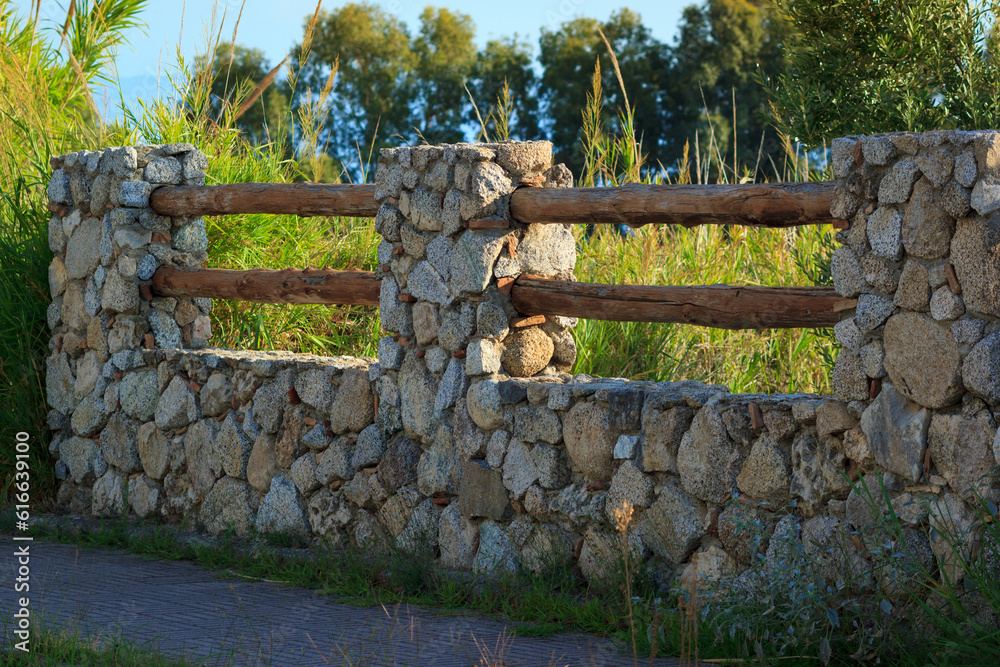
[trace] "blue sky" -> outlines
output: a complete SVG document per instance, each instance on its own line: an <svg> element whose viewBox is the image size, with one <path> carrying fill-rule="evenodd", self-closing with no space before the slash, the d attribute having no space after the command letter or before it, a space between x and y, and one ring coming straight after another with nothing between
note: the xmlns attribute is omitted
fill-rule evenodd
<svg viewBox="0 0 1000 667"><path fill-rule="evenodd" d="M541 28L555 29L563 22L579 16L588 16L605 21L616 9L626 6L639 13L656 38L662 41L673 42L682 10L695 0L503 0L499 2L408 2L389 0L374 3L403 20L413 33L417 28L419 14L426 5L442 6L471 15L477 28L477 42L480 46L490 39L517 33L536 47ZM242 2L238 0L186 0L151 0L143 18L148 27L128 35L130 46L123 47L116 60L117 69L126 99L150 98L169 86L165 75L176 61L176 48L180 43L182 56L189 59L206 48L214 6L217 26L221 25L223 39L230 39ZM263 50L272 65L280 61L301 37L305 18L315 10L315 0L245 0L236 42ZM68 0L42 0L41 17L45 26L63 23ZM31 4L30 0L17 0L13 3L26 13ZM347 3L326 1L322 7L329 11ZM114 107L115 99L106 99L108 106Z"/></svg>

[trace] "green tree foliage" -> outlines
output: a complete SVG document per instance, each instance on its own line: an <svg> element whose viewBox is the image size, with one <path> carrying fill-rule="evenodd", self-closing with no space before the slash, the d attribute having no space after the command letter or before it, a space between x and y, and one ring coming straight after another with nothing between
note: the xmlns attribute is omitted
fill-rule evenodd
<svg viewBox="0 0 1000 667"><path fill-rule="evenodd" d="M406 25L372 4L350 3L332 12L321 12L312 41L312 51L301 67L295 105L314 98L337 66L323 147L344 164L357 164L358 159L367 160L368 150L424 140L431 143L463 141L475 118L467 87L485 117L495 102L506 78L511 90L514 107L515 137L533 138L539 136L536 83L530 47L514 39L491 41L478 53L474 44L475 25L468 15L442 8L427 7L421 14L419 30L412 36Z"/></svg>
<svg viewBox="0 0 1000 667"><path fill-rule="evenodd" d="M988 128L1000 126L1000 72L996 59L1000 36L993 26L1000 9L1000 2L973 3L967 0L840 0L834 3L817 0L778 0L792 29L785 44L791 69L771 80L772 118L777 126L808 145L818 145L825 139L849 134L907 130L922 131L939 128Z"/></svg>
<svg viewBox="0 0 1000 667"><path fill-rule="evenodd" d="M510 93L513 115L510 122L511 138L525 140L543 138L539 125L538 78L532 67L533 58L530 45L519 40L516 34L511 38L490 40L478 54L469 85L471 91L491 137L495 132L496 121L489 117L489 110L497 104L506 83ZM478 125L479 120L471 108L466 118Z"/></svg>
<svg viewBox="0 0 1000 667"><path fill-rule="evenodd" d="M210 64L204 55L195 60L195 72L203 72L210 66L211 96L209 101L212 116L218 120L226 113L234 113L240 109L251 93L264 79L271 69L262 51L256 48L250 48L237 44L219 43ZM259 144L282 138L283 130L287 125L287 91L283 81L277 81L264 91L257 100L246 108L234 124L243 132L248 141Z"/></svg>
<svg viewBox="0 0 1000 667"><path fill-rule="evenodd" d="M603 23L591 18L578 18L562 24L557 31L541 30L539 60L542 67L541 90L548 122L548 135L554 146L556 160L567 162L576 171L580 170L582 159L579 149L582 124L581 110L585 107L595 62L600 58L606 114L610 118L617 117L617 110L624 106L624 100L607 49L597 29L603 31L617 56L630 103L634 109L635 129L651 162L659 161L663 122L659 109L666 70L666 47L651 36L649 29L642 24L640 15L628 9L621 9Z"/></svg>
<svg viewBox="0 0 1000 667"><path fill-rule="evenodd" d="M670 49L670 63L662 104L666 165L682 156L685 143L693 140L697 131L701 151L716 150L723 156L733 156L732 141L734 137L734 99L735 103L735 135L739 162L752 165L757 162L758 151L763 149L762 160L781 151L777 135L770 127L766 103L766 90L758 81L758 70L772 77L781 75L786 66L782 48L785 27L767 3L744 0L708 0L702 5L692 5L686 8L680 23L678 43Z"/></svg>
<svg viewBox="0 0 1000 667"><path fill-rule="evenodd" d="M464 88L477 61L477 53L473 42L475 27L471 17L442 8L435 8L427 6L420 16L420 32L413 41L413 51L417 58L415 86L417 94L415 113L421 136L430 143L451 143L463 140L461 127L468 102Z"/></svg>
<svg viewBox="0 0 1000 667"><path fill-rule="evenodd" d="M363 3L349 3L332 12L321 11L312 38L312 49L305 63L298 63L300 83L295 95L313 99L323 90L332 71L336 70L325 144L334 156L345 163L357 163L359 147L367 156L367 149L399 145L401 136L407 142L412 135L411 98L414 91L414 69L418 59L411 46L410 36L404 23L374 5Z"/></svg>

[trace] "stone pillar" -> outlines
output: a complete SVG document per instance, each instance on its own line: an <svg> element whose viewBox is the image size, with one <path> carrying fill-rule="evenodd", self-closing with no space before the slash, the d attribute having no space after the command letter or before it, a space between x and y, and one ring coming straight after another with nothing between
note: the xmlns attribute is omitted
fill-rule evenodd
<svg viewBox="0 0 1000 667"><path fill-rule="evenodd" d="M545 318L543 322L524 327L509 299L511 283L522 273L573 280L576 255L574 237L567 225L523 225L511 219L508 197L518 187L572 187L572 176L563 164L551 168L551 143L540 141L408 147L382 150L376 175L377 230L383 239L378 251L382 279L380 313L382 327L394 334L379 340L379 367L373 372L380 400L378 422L388 437L402 430L422 447L418 487L423 494L455 493L458 460L483 457L486 451L466 408L465 393L481 379L554 375L570 370L577 356L568 318Z"/></svg>
<svg viewBox="0 0 1000 667"><path fill-rule="evenodd" d="M876 461L901 486L921 482L949 488L971 502L973 489L991 497L996 496L991 470L997 465L993 451L1000 443L996 423L1000 408L1000 174L1000 132L937 131L922 134L902 133L838 139L832 143L833 169L838 182L830 213L851 223L836 235L841 245L832 256L834 286L843 297L858 297L857 311L834 328L841 347L832 378L836 396L861 415L861 423Z"/></svg>
<svg viewBox="0 0 1000 667"><path fill-rule="evenodd" d="M57 454L56 474L74 498L65 498L79 511L90 512L92 486L94 513L121 513L128 475L142 470L136 442L138 424L152 419L161 392L156 369L142 350L204 347L210 337L210 299L153 298L149 282L158 266L199 266L207 260L207 238L203 219L160 217L149 206L150 191L161 185L203 185L208 159L190 143L148 145L79 152L52 158L53 175L47 190L54 215L49 223L49 245L55 256L48 271L52 301L47 314L52 335L47 366L47 393L50 406L49 425L55 433L50 449Z"/></svg>

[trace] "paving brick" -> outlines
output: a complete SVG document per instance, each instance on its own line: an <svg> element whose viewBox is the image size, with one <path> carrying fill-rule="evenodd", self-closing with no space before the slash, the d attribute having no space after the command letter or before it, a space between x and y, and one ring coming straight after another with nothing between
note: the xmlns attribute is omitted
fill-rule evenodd
<svg viewBox="0 0 1000 667"><path fill-rule="evenodd" d="M116 634L166 653L184 656L204 664L291 666L353 664L406 666L469 667L480 662L485 654L502 657L507 667L581 665L614 667L634 664L608 640L580 634L565 634L546 638L510 636L503 620L472 615L442 616L414 606L360 608L338 603L316 591L271 583L220 578L220 574L187 562L158 561L115 551L36 541L31 546L31 606L49 624L77 630L85 636ZM13 609L16 595L12 586L0 587L0 608ZM654 660L655 667L675 667L679 663L671 658ZM11 565L4 565L4 575L12 575Z"/></svg>

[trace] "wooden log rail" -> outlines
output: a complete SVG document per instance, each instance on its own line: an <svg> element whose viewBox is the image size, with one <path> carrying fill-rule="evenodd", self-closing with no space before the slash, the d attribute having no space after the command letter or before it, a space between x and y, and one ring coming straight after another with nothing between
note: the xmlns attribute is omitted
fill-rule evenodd
<svg viewBox="0 0 1000 667"><path fill-rule="evenodd" d="M521 188L512 195L510 205L512 217L523 223L620 223L635 227L651 224L668 224L689 227L707 224L733 224L756 227L782 228L805 225L832 224L830 205L834 187L833 182L728 185L658 185L628 184L615 188Z"/></svg>
<svg viewBox="0 0 1000 667"><path fill-rule="evenodd" d="M150 205L159 215L192 217L196 216L261 213L274 214L291 214L304 217L321 216L374 217L377 211L374 185L295 183L276 184L272 183L240 183L227 185L166 187L155 189L150 198Z"/></svg>
<svg viewBox="0 0 1000 667"><path fill-rule="evenodd" d="M151 293L158 296L185 297L202 297L276 304L330 304L378 306L380 285L371 271L343 271L327 269L295 269L273 270L262 269L242 270L162 267L154 273L151 283Z"/></svg>
<svg viewBox="0 0 1000 667"><path fill-rule="evenodd" d="M691 324L716 328L741 329L828 327L839 321L841 312L855 307L856 301L842 298L831 288L818 287L650 286L631 286L592 284L521 276L510 291L513 304L522 315L557 315L590 319ZM380 285L373 272L318 269L255 270L243 271L221 269L160 267L152 278L151 292L158 296L219 298L267 303L369 305L378 306Z"/></svg>
<svg viewBox="0 0 1000 667"><path fill-rule="evenodd" d="M511 195L511 213L516 220L525 223L622 223L635 227L651 224L671 224L689 227L705 224L734 224L761 227L785 228L794 226L835 223L829 212L834 186L833 182L729 185L655 185L629 184L615 188L520 188ZM154 191L150 199L152 208L162 215L186 216L264 213L306 216L343 216L374 217L377 211L374 185L338 185L302 183L282 184L245 183L213 186L162 187Z"/></svg>
<svg viewBox="0 0 1000 667"><path fill-rule="evenodd" d="M515 309L526 315L555 315L613 321L680 323L727 329L805 328L834 326L840 319L840 313L856 307L856 301L840 297L832 287L746 287L722 285L696 286L638 286L593 284L520 276L510 294Z"/></svg>

